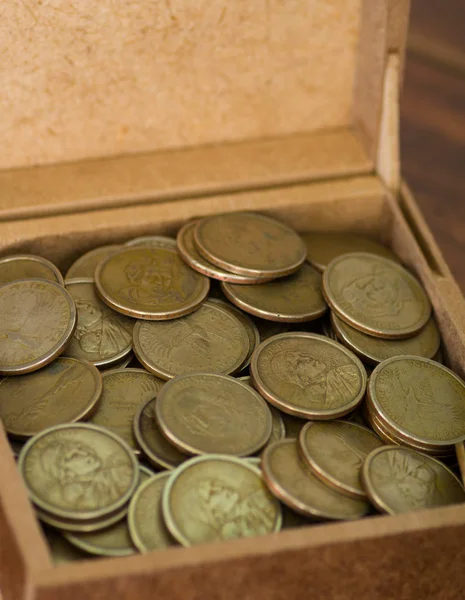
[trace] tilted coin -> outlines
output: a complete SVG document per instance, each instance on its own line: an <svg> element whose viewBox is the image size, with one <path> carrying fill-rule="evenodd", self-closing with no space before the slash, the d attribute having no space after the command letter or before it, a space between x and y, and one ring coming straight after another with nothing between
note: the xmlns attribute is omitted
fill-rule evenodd
<svg viewBox="0 0 465 600"><path fill-rule="evenodd" d="M194 231L200 221L195 221L186 223L179 232L177 238L177 246L180 254L185 262L193 269L207 276L217 280L241 284L251 284L261 282L269 281L273 278L265 274L265 276L257 274L253 277L229 272L210 262L201 255L197 248L194 237Z"/></svg>
<svg viewBox="0 0 465 600"><path fill-rule="evenodd" d="M266 487L263 481L260 470L243 460L232 457L217 455L193 458L172 473L166 484L162 501L163 514L167 527L176 540L184 546L191 546L195 544L261 535L278 531L281 526L282 517L279 504Z"/></svg>
<svg viewBox="0 0 465 600"><path fill-rule="evenodd" d="M106 367L117 364L130 354L132 347L132 333L134 325L134 320L113 311L98 298L93 282L83 281L74 281L67 284L66 288L74 299L77 311L77 325L73 336L65 351L65 355L87 360L97 366Z"/></svg>
<svg viewBox="0 0 465 600"><path fill-rule="evenodd" d="M141 449L142 453L148 461L158 469L173 469L186 460L186 455L181 453L171 444L167 440L162 434L156 421L155 414L155 409L156 399L152 399L145 404L141 406L134 419L134 435L137 442Z"/></svg>
<svg viewBox="0 0 465 600"><path fill-rule="evenodd" d="M64 533L64 536L69 543L85 552L93 555L113 557L128 556L136 553L136 549L133 544L131 538L127 518L124 518L108 528L88 533L70 532ZM139 465L140 476L138 489L155 474L145 467Z"/></svg>
<svg viewBox="0 0 465 600"><path fill-rule="evenodd" d="M345 322L359 330L376 337L391 338L405 338L413 335L421 330L429 320L431 312L431 304L418 280L404 268L396 262L369 253L354 253L341 256L330 263L323 274L323 290L326 300L334 312Z"/></svg>
<svg viewBox="0 0 465 600"><path fill-rule="evenodd" d="M83 560L90 559L91 557L68 542L60 532L48 527L44 528L44 532L49 548L50 553L54 564L57 565Z"/></svg>
<svg viewBox="0 0 465 600"><path fill-rule="evenodd" d="M138 321L133 332L134 351L138 359L146 369L164 379L170 379L180 374L207 371L215 373L229 374L238 371L244 362L250 350L249 337L244 326L235 315L221 305L206 301L194 313L173 321L159 322Z"/></svg>
<svg viewBox="0 0 465 600"><path fill-rule="evenodd" d="M241 456L251 455L263 447L270 437L272 428L272 418L266 402L251 387L231 377L208 373L181 375L169 382L162 388L155 405L156 418L162 432L169 441L185 453L192 454L220 453Z"/></svg>
<svg viewBox="0 0 465 600"><path fill-rule="evenodd" d="M20 438L28 438L51 426L87 419L96 408L102 393L102 378L97 368L87 362L71 358L60 357L39 371L21 376L4 378L0 382L0 417L8 434Z"/></svg>
<svg viewBox="0 0 465 600"><path fill-rule="evenodd" d="M222 287L223 291L230 301L245 311L256 316L273 321L296 322L310 321L320 317L326 312L327 306L322 293L322 281L321 274L306 262L296 273L277 280L259 285L239 285L223 282Z"/></svg>
<svg viewBox="0 0 465 600"><path fill-rule="evenodd" d="M40 369L55 359L64 350L74 331L76 324L76 310L73 299L63 287L54 282L38 279L27 279L6 284L0 287L0 375L19 375Z"/></svg>
<svg viewBox="0 0 465 600"><path fill-rule="evenodd" d="M95 271L100 262L121 249L121 245L108 245L98 247L86 253L76 260L68 270L65 276L65 284L74 279L83 279L94 280L95 275Z"/></svg>
<svg viewBox="0 0 465 600"><path fill-rule="evenodd" d="M383 442L370 430L357 424L341 421L308 423L301 432L299 438L299 446L303 459L316 477L339 492L357 498L365 498L366 494L361 482L361 469L368 454L373 450L382 446Z"/></svg>
<svg viewBox="0 0 465 600"><path fill-rule="evenodd" d="M44 524L55 528L61 531L81 533L89 533L103 530L119 522L126 517L128 508L127 504L123 509L119 509L104 516L99 518L84 520L64 518L58 517L53 514L35 506L35 514L40 521Z"/></svg>
<svg viewBox="0 0 465 600"><path fill-rule="evenodd" d="M156 235L152 236L144 236L135 238L128 241L124 244L125 247L129 247L146 246L158 248L165 248L176 249L177 245L176 243L176 239L166 236L161 236Z"/></svg>
<svg viewBox="0 0 465 600"><path fill-rule="evenodd" d="M126 369L111 370L103 373L103 392L97 408L89 421L95 425L102 426L112 431L127 443L136 453L141 453L134 438L133 429L134 418L141 406L158 394L164 382L142 369Z"/></svg>
<svg viewBox="0 0 465 600"><path fill-rule="evenodd" d="M465 441L465 384L455 373L440 364L425 358L405 356L391 358L378 365L371 375L368 388L370 400L379 418L400 434L417 442L435 447L448 446Z"/></svg>
<svg viewBox="0 0 465 600"><path fill-rule="evenodd" d="M306 258L306 249L302 240L295 231L284 224L270 217L255 213L247 212L238 212L234 213L216 215L202 219L198 224L194 232L195 243L199 252L210 262L231 272L249 276L264 276L277 277L286 275L296 271Z"/></svg>
<svg viewBox="0 0 465 600"><path fill-rule="evenodd" d="M334 313L331 313L331 320L337 335L341 342L358 355L363 360L375 365L391 357L402 355L414 355L429 358L434 358L439 349L440 345L440 334L433 318L430 318L426 325L415 336L405 339L385 339L373 337L355 329L343 321Z"/></svg>
<svg viewBox="0 0 465 600"><path fill-rule="evenodd" d="M309 232L300 234L307 248L307 260L322 272L332 260L344 254L356 252L366 252L384 257L393 260L399 260L393 251L380 243L372 239L362 235L344 232Z"/></svg>
<svg viewBox="0 0 465 600"><path fill-rule="evenodd" d="M370 500L379 510L393 515L423 509L461 503L465 503L465 491L462 484L452 471L439 461L411 449L394 446L385 446L372 452L365 461L362 472L362 480Z"/></svg>
<svg viewBox="0 0 465 600"><path fill-rule="evenodd" d="M68 519L84 522L95 519L101 519L125 507L137 486L139 474L136 458L130 448L113 433L102 428L87 424L66 424L47 429L29 440L21 451L18 466L32 502L40 509L55 516L59 519Z"/></svg>
<svg viewBox="0 0 465 600"><path fill-rule="evenodd" d="M262 343L253 354L251 365L251 373L254 385L261 395L283 412L309 419L332 419L349 413L357 406L364 396L366 385L366 372L360 360L343 346L321 335L301 332L276 335Z"/></svg>
<svg viewBox="0 0 465 600"><path fill-rule="evenodd" d="M63 286L63 278L60 272L56 266L45 258L39 256L23 254L25 255L15 255L0 259L0 285L21 279L38 278L53 281Z"/></svg>
<svg viewBox="0 0 465 600"><path fill-rule="evenodd" d="M175 250L164 248L142 247L127 247L110 256L99 265L95 273L97 290L103 301L114 310L133 317L150 320L170 320L188 314L197 309L207 296L209 288L209 279L188 267Z"/></svg>
<svg viewBox="0 0 465 600"><path fill-rule="evenodd" d="M266 448L262 456L262 470L265 481L272 492L279 500L293 510L309 517L320 519L347 520L360 518L368 512L370 504L360 499L355 499L339 493L332 488L322 482L306 467L299 454L296 441L292 438L278 441Z"/></svg>
<svg viewBox="0 0 465 600"><path fill-rule="evenodd" d="M126 368L130 366L134 368L141 368L141 366L135 358L134 354L132 352L125 357L122 361L116 364L112 365L108 367L99 367L103 370L117 370L121 369Z"/></svg>
<svg viewBox="0 0 465 600"><path fill-rule="evenodd" d="M169 532L164 521L162 511L162 495L170 473L162 472L146 481L136 492L131 500L128 513L129 532L133 543L138 550L143 553L165 548L176 543Z"/></svg>

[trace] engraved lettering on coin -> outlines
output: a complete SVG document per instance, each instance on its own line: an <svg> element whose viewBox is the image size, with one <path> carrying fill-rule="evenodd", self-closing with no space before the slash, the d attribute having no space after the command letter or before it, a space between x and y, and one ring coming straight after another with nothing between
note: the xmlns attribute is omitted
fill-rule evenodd
<svg viewBox="0 0 465 600"><path fill-rule="evenodd" d="M177 375L191 372L206 371L227 374L237 371L246 359L250 346L249 339L245 328L235 315L221 306L207 301L195 312L182 318L167 322L147 322L139 321L134 328L134 350L140 362L150 371L165 379L171 378Z"/></svg>
<svg viewBox="0 0 465 600"><path fill-rule="evenodd" d="M4 374L12 374L29 372L45 366L61 353L73 333L76 322L76 311L72 298L62 286L54 282L36 279L29 279L6 284L0 288L0 372Z"/></svg>
<svg viewBox="0 0 465 600"><path fill-rule="evenodd" d="M419 331L427 322L430 317L431 307L429 300L417 279L397 263L375 255L360 253L352 253L337 258L326 269L323 279L325 298L340 318L358 329L379 337L407 337Z"/></svg>
<svg viewBox="0 0 465 600"><path fill-rule="evenodd" d="M320 335L296 332L275 336L260 345L253 357L251 365L251 374L256 388L273 404L285 412L306 418L329 418L349 413L362 400L366 384L366 372L358 359L341 345Z"/></svg>
<svg viewBox="0 0 465 600"><path fill-rule="evenodd" d="M103 382L103 392L97 409L88 422L108 428L123 439L133 450L139 452L133 433L133 423L135 415L143 404L157 396L164 382L142 369L122 369L108 371L102 374Z"/></svg>
<svg viewBox="0 0 465 600"><path fill-rule="evenodd" d="M391 514L397 514L410 511L465 502L465 492L462 484L458 479L446 466L434 459L411 449L394 446L386 446L375 451L369 456L363 469L363 480L369 496L378 509Z"/></svg>
<svg viewBox="0 0 465 600"><path fill-rule="evenodd" d="M132 333L134 325L134 321L109 309L96 295L93 283L87 282L73 282L66 285L75 302L77 310L77 325L72 339L66 350L66 355L87 360L98 366L116 363L129 353L132 347Z"/></svg>
<svg viewBox="0 0 465 600"><path fill-rule="evenodd" d="M43 257L32 255L15 255L0 259L0 285L13 281L32 278L39 278L53 281L63 286L63 278L57 267L52 263Z"/></svg>
<svg viewBox="0 0 465 600"><path fill-rule="evenodd" d="M266 534L280 529L282 519L279 504L267 489L262 480L259 470L243 461L229 457L213 455L189 460L173 473L167 483L163 497L163 512L167 526L172 534L182 545L187 546L204 542L225 540Z"/></svg>
<svg viewBox="0 0 465 600"><path fill-rule="evenodd" d="M96 267L109 256L120 250L122 246L116 245L107 245L98 247L86 253L76 260L67 272L65 278L65 284L74 279L83 279L94 280Z"/></svg>
<svg viewBox="0 0 465 600"><path fill-rule="evenodd" d="M91 365L72 358L61 357L42 369L33 373L20 376L3 378L0 382L0 417L8 433L20 437L29 437L48 427L85 418L94 410L102 391L102 381L99 372Z"/></svg>

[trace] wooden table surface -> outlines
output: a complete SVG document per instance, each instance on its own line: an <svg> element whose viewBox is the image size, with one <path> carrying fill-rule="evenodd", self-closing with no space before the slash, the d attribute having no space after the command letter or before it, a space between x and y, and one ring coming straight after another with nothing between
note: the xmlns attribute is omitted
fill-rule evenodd
<svg viewBox="0 0 465 600"><path fill-rule="evenodd" d="M465 294L465 287L465 145L465 0L412 0L412 14L402 107L401 137L402 141L402 160L404 176L411 187L448 263Z"/></svg>

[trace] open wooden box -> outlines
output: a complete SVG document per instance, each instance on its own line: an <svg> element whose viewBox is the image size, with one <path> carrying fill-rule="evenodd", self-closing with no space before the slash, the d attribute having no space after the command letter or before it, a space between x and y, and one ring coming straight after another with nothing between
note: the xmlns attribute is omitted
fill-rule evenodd
<svg viewBox="0 0 465 600"><path fill-rule="evenodd" d="M148 233L173 233L189 217L247 208L277 216L300 230L350 230L385 240L422 280L432 300L450 366L465 376L465 303L407 188L401 184L398 151L398 102L408 15L408 0L202 0L190 3L182 0L47 2L6 0L2 9L1 33L3 84L0 88L2 143L0 158L0 253L33 252L47 257L65 270L79 254L97 245ZM465 580L465 505L394 517L371 517L359 522L313 526L259 538L117 559L94 560L53 567L4 433L0 430L0 587L4 600L120 599L298 599L306 597L336 599L454 599L462 597Z"/></svg>

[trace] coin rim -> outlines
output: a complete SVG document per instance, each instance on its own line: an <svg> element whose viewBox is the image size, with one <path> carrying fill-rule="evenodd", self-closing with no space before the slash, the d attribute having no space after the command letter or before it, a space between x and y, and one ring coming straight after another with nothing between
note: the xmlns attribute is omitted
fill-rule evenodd
<svg viewBox="0 0 465 600"><path fill-rule="evenodd" d="M61 519L46 511L44 511L36 506L34 506L35 512L38 519L44 523L61 531L68 531L84 533L92 533L111 526L124 519L127 513L127 506L120 510L116 511L108 516L101 519L94 519L90 521L78 522L80 521Z"/></svg>
<svg viewBox="0 0 465 600"><path fill-rule="evenodd" d="M209 461L231 462L247 469L259 477L264 489L275 503L276 507L276 521L272 531L267 534L278 532L281 528L282 522L282 510L278 499L272 494L267 485L262 474L262 470L248 463L245 459L229 455L217 454L209 454L204 456L197 456L189 459L174 471L170 475L163 492L162 499L162 511L166 526L175 540L185 547L191 547L196 544L191 543L179 530L176 526L176 521L172 513L170 505L170 496L173 487L177 479L189 468L196 467L198 463ZM206 541L200 543L209 543Z"/></svg>
<svg viewBox="0 0 465 600"><path fill-rule="evenodd" d="M305 419L318 420L332 420L346 415L356 408L363 400L367 386L367 375L365 367L358 357L343 345L323 335L306 332L286 332L269 337L257 347L252 356L250 367L250 372L254 386L265 399L281 411L290 415ZM265 383L260 375L258 367L258 360L261 352L271 343L278 339L290 337L307 338L320 341L337 347L350 358L354 360L360 371L362 382L361 389L355 400L343 407L336 409L316 412L309 410L305 410L293 407L281 400L271 392L268 391Z"/></svg>
<svg viewBox="0 0 465 600"><path fill-rule="evenodd" d="M121 244L108 244L106 245L98 246L91 249L86 252L77 258L72 264L67 271L64 277L64 283L66 286L69 282L79 280L85 280L89 282L94 282L95 278L95 271L94 273L94 277L89 276L77 275L70 274L75 265L80 262L84 262L83 259L88 255L97 251L103 248L110 248L112 247L120 249L122 248Z"/></svg>
<svg viewBox="0 0 465 600"><path fill-rule="evenodd" d="M68 423L48 428L28 440L20 452L18 460L18 468L23 478L24 484L31 500L38 508L50 514L52 518L57 517L59 521L69 519L83 524L90 520L103 519L107 516L117 511L127 504L138 484L139 478L138 463L135 454L125 441L111 431L99 426L87 423L78 423L70 424ZM86 511L85 515L76 517L75 511L67 511L59 508L55 508L52 504L42 500L30 487L24 474L24 464L30 450L40 439L57 431L71 428L86 429L90 429L111 438L122 446L134 468L133 481L123 496L105 509Z"/></svg>
<svg viewBox="0 0 465 600"><path fill-rule="evenodd" d="M103 391L103 382L101 373L93 364L85 360L64 356L60 356L55 359L55 361L66 360L74 361L84 365L92 373L96 386L96 390L91 399L79 415L71 419L68 418L64 424L70 424L90 418L94 412L96 410ZM53 425L40 428L39 430L32 433L28 433L19 430L15 431L7 427L6 422L2 420L6 433L17 440L27 440Z"/></svg>
<svg viewBox="0 0 465 600"><path fill-rule="evenodd" d="M7 286L17 285L19 283L37 282L43 284L52 286L59 290L63 294L69 309L69 321L59 341L49 350L39 358L25 363L18 367L10 367L3 365L0 366L0 375L6 376L28 374L46 366L63 353L75 330L77 323L77 312L73 298L71 296L64 286L52 281L39 278L27 278L10 282L0 286L0 291Z"/></svg>
<svg viewBox="0 0 465 600"><path fill-rule="evenodd" d="M19 254L17 255L11 255L0 259L0 265L17 260L29 260L33 262L38 262L47 267L52 273L56 280L55 282L64 287L64 280L62 275L60 271L54 263L43 257L38 255L28 254ZM4 283L8 283L25 279L26 278L20 278ZM43 279L46 281L53 281L42 278L37 277L37 279Z"/></svg>
<svg viewBox="0 0 465 600"><path fill-rule="evenodd" d="M157 235L149 235L145 236L141 236L134 238L129 239L122 245L127 248L140 247L151 247L162 248L175 249L177 248L176 239L169 236Z"/></svg>
<svg viewBox="0 0 465 600"><path fill-rule="evenodd" d="M375 254L360 252L354 252L341 255L332 260L323 272L323 282L322 289L324 297L331 310L335 312L340 319L349 325L365 334L386 339L403 339L411 337L422 329L431 317L432 311L431 303L420 280L407 270L404 266L399 263ZM350 257L355 257L364 258L369 257L370 259L374 258L393 267L412 283L423 296L425 303L426 309L425 313L415 326L406 327L393 330L388 327L376 328L358 321L344 310L340 308L337 301L335 301L332 293L330 279L332 271L337 264Z"/></svg>
<svg viewBox="0 0 465 600"><path fill-rule="evenodd" d="M159 311L140 310L132 308L128 308L122 303L112 298L105 290L101 280L102 273L108 262L114 258L123 254L136 251L143 249L148 250L163 250L167 252L172 252L178 256L180 256L176 249L162 248L157 248L142 246L127 247L123 246L120 250L110 255L101 261L98 265L95 272L95 284L98 295L105 304L117 312L140 320L157 321L162 321L174 319L194 312L204 301L207 297L210 286L210 280L192 269L183 262L186 268L192 270L197 276L201 278L200 282L202 286L197 296L187 304L183 304L182 308Z"/></svg>
<svg viewBox="0 0 465 600"><path fill-rule="evenodd" d="M233 212L210 215L199 220L194 231L194 239L199 253L209 262L231 272L251 277L259 276L257 277L269 276L275 278L287 275L296 271L306 259L307 251L305 244L299 234L293 229L281 221L254 211L231 211ZM269 268L261 269L255 269L243 267L221 259L216 258L202 243L201 236L201 231L207 222L219 217L232 216L243 215L250 217L268 221L278 225L292 233L301 242L302 255L299 259L286 267L278 269Z"/></svg>
<svg viewBox="0 0 465 600"><path fill-rule="evenodd" d="M265 446L271 436L272 426L272 418L271 413L266 402L255 389L240 381L236 378L226 375L207 372L198 372L190 374L180 375L165 384L159 394L155 406L155 417L161 432L171 444L189 456L202 456L216 454L241 458L246 457L255 453ZM171 431L163 422L163 414L162 414L164 398L171 388L181 380L198 376L207 377L221 378L240 386L250 392L265 410L268 418L268 435L263 437L258 442L253 445L248 447L242 452L233 454L211 453L195 448L188 443L184 442Z"/></svg>

